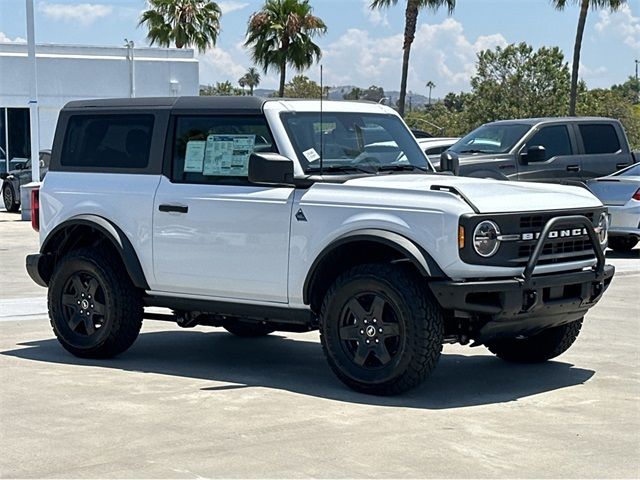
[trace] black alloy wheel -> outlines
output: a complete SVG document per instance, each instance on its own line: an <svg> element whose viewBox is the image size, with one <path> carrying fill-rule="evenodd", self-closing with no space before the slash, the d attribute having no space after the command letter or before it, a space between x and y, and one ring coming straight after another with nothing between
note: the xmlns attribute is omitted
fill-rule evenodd
<svg viewBox="0 0 640 480"><path fill-rule="evenodd" d="M62 303L64 320L71 331L75 334L88 337L97 334L101 328L105 325L106 317L106 310L104 289L100 284L97 278L90 273L86 272L76 272L67 281L63 289Z"/></svg>
<svg viewBox="0 0 640 480"><path fill-rule="evenodd" d="M384 367L394 359L402 347L403 329L398 314L393 305L379 293L371 292L365 292L352 296L345 305L341 314L339 334L343 350L353 363L361 367L370 368Z"/></svg>

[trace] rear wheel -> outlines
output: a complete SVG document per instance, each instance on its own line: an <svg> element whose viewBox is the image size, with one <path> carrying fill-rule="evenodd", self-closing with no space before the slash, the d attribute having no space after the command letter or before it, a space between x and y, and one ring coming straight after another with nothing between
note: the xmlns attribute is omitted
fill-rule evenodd
<svg viewBox="0 0 640 480"><path fill-rule="evenodd" d="M103 255L95 250L83 249L71 253L62 259L57 265L49 285L48 300L50 320L56 336L64 348L76 356L87 358L109 358L125 351L131 346L137 337L141 327L143 315L143 307L140 295L130 280L119 258Z"/></svg>
<svg viewBox="0 0 640 480"><path fill-rule="evenodd" d="M581 319L576 321L555 327L547 329L533 336L522 338L512 338L502 339L492 342L486 344L487 348L497 356L506 361L517 363L538 363L546 361L560 355L570 348L578 336L584 319Z"/></svg>
<svg viewBox="0 0 640 480"><path fill-rule="evenodd" d="M240 337L258 337L265 336L273 332L274 330L266 325L240 320L226 323L222 326L229 332Z"/></svg>
<svg viewBox="0 0 640 480"><path fill-rule="evenodd" d="M329 290L322 305L320 317L320 330L322 346L330 366L334 372L346 385L361 392L384 395L397 394L419 385L433 370L440 356L443 339L443 320L440 307L428 291L424 279L401 265L369 264L354 267L340 276Z"/></svg>
<svg viewBox="0 0 640 480"><path fill-rule="evenodd" d="M609 248L617 252L628 252L632 250L638 242L637 238L630 236L625 237L610 237L608 243Z"/></svg>
<svg viewBox="0 0 640 480"><path fill-rule="evenodd" d="M17 201L16 194L12 185L8 183L4 185L2 193L4 206L8 212L15 212L19 211L20 205Z"/></svg>

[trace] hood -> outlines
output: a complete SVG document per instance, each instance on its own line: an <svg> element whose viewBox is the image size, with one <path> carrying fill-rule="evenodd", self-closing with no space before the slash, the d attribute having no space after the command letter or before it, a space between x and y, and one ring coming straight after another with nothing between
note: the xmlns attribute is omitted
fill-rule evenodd
<svg viewBox="0 0 640 480"><path fill-rule="evenodd" d="M516 182L443 175L422 175L414 174L406 175L390 174L353 179L344 183L349 186L411 191L432 191L432 187L436 186L454 188L463 195L482 213L522 212L529 211L560 210L587 208L594 208L602 206L601 202L590 192L585 188L569 186L526 182Z"/></svg>

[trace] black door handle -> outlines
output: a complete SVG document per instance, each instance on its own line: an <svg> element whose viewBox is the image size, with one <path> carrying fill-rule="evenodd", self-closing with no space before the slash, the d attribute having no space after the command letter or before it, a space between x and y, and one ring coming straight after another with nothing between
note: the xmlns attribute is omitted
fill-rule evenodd
<svg viewBox="0 0 640 480"><path fill-rule="evenodd" d="M188 213L188 206L174 205L165 204L161 204L160 206L159 204L159 211L164 212Z"/></svg>
<svg viewBox="0 0 640 480"><path fill-rule="evenodd" d="M616 169L619 170L624 168L628 166L630 164L626 163L620 163L616 164Z"/></svg>
<svg viewBox="0 0 640 480"><path fill-rule="evenodd" d="M578 165L568 165L566 168L567 171L572 172L580 172L580 166Z"/></svg>

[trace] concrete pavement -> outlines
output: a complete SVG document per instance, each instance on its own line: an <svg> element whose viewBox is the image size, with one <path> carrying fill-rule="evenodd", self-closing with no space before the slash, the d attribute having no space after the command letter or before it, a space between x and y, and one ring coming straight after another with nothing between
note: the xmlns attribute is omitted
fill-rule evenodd
<svg viewBox="0 0 640 480"><path fill-rule="evenodd" d="M498 360L482 347L447 346L435 374L420 389L389 399L363 395L348 390L331 373L323 357L317 334L274 334L262 339L239 339L218 329L183 330L171 324L147 321L136 344L119 358L105 361L80 360L66 353L54 339L43 310L45 290L30 283L22 265L25 253L37 250L37 236L25 222L2 222L8 214L0 213L0 340L0 477L63 478L337 477L496 478L640 478L640 259L637 253L611 259L620 271L601 303L589 313L578 342L560 358L542 365L516 366Z"/></svg>

